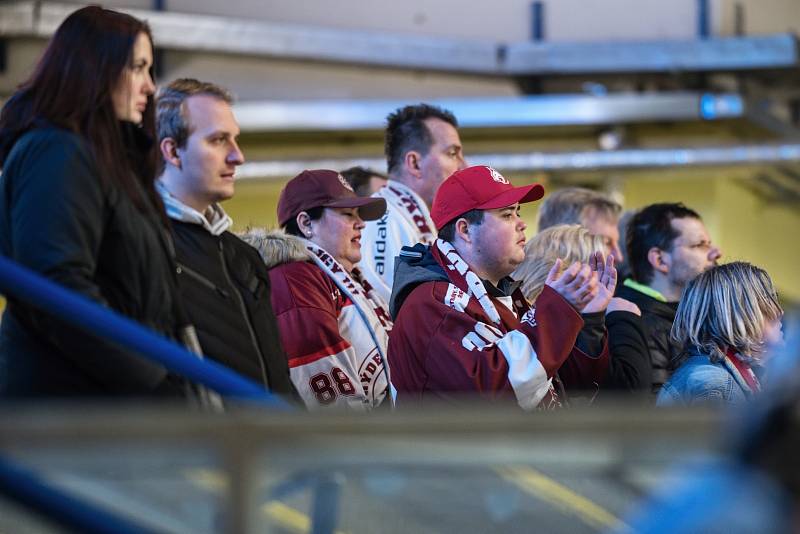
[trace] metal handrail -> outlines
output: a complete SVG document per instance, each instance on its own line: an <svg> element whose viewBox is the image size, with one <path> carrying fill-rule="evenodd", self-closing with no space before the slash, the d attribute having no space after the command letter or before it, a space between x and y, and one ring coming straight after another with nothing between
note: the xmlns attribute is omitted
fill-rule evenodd
<svg viewBox="0 0 800 534"><path fill-rule="evenodd" d="M144 358L152 360L177 373L222 395L256 402L272 408L289 409L289 404L263 387L220 364L207 359L202 359L175 343L145 327L77 293L63 287L20 265L0 255L0 291L50 314L65 322L106 340L133 350Z"/></svg>
<svg viewBox="0 0 800 534"><path fill-rule="evenodd" d="M92 534L148 534L154 531L120 516L97 507L67 494L49 485L33 473L15 463L0 457L0 492L20 504L38 511L46 511L49 517L57 520L60 524L81 532Z"/></svg>
<svg viewBox="0 0 800 534"><path fill-rule="evenodd" d="M222 395L284 411L292 408L289 404L261 386L218 363L200 358L186 349L127 318L47 279L7 258L0 255L0 291L52 315L69 324L134 351L144 358L152 360L177 373ZM37 510L60 523L84 532L101 533L119 532L144 533L150 531L52 487L19 465L0 457L0 493Z"/></svg>

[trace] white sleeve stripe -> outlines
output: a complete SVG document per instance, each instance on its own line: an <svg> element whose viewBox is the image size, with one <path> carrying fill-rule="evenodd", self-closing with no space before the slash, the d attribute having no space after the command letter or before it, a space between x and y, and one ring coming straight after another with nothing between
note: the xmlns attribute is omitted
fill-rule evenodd
<svg viewBox="0 0 800 534"><path fill-rule="evenodd" d="M549 391L551 380L547 378L546 372L541 364L535 351L528 337L518 330L513 330L498 340L496 344L506 359L509 367L508 378L513 389L519 405L524 409L529 410L534 409Z"/></svg>

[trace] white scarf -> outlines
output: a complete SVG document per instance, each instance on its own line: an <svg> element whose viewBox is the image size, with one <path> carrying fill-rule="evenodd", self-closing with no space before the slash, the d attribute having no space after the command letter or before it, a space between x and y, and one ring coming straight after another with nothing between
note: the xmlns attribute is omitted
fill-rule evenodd
<svg viewBox="0 0 800 534"><path fill-rule="evenodd" d="M392 403L396 395L395 389L391 385L388 360L385 351L388 344L388 335L392 328L392 324L385 301L363 280L358 269L353 269L352 273L348 273L336 259L323 249L314 243L306 239L300 238L307 249L316 265L326 273L343 293L352 301L371 337L381 358L387 382L390 386Z"/></svg>
<svg viewBox="0 0 800 534"><path fill-rule="evenodd" d="M161 181L157 179L156 188L164 202L168 217L179 221L201 225L210 233L215 236L219 236L230 228L233 223L231 217L227 215L220 205L216 203L211 204L204 214L185 204L169 192Z"/></svg>
<svg viewBox="0 0 800 534"><path fill-rule="evenodd" d="M399 214L413 227L417 229L421 236L420 242L430 246L436 238L436 228L426 204L415 192L406 186L391 179L387 185L382 188L379 195L383 197L395 212Z"/></svg>

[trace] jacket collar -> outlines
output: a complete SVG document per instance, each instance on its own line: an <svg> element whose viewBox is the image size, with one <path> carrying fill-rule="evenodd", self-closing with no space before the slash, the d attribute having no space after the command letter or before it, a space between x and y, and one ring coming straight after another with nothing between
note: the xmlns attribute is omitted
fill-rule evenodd
<svg viewBox="0 0 800 534"><path fill-rule="evenodd" d="M203 214L183 203L169 192L161 181L157 179L156 187L164 202L166 208L167 214L171 219L183 222L200 225L210 233L215 236L219 236L226 231L232 226L232 220L217 202L213 204Z"/></svg>
<svg viewBox="0 0 800 534"><path fill-rule="evenodd" d="M658 291L646 285L637 282L630 278L627 278L623 283L623 285L646 295L658 301L667 303L667 299Z"/></svg>

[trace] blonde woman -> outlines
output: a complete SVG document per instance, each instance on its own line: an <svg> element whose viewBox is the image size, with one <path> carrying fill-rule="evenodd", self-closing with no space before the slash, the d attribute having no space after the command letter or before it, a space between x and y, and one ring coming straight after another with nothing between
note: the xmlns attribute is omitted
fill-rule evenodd
<svg viewBox="0 0 800 534"><path fill-rule="evenodd" d="M612 259L603 264L602 252L605 248L603 237L591 234L587 229L579 225L557 225L541 231L526 244L524 261L511 276L520 281L522 292L529 302L534 302L541 291L548 272L560 257L564 266L578 262L604 266L598 296L581 309L584 325L576 344L576 349L559 374L567 389L589 389L599 387L632 391L648 390L650 382L650 361L645 327L641 320L641 313L636 305L624 299L612 297L616 283L616 273ZM600 373L603 352L610 353L610 359L606 362L607 372ZM593 371L587 375L587 367Z"/></svg>
<svg viewBox="0 0 800 534"><path fill-rule="evenodd" d="M675 372L659 393L656 405L735 404L748 400L762 388L756 370L770 347L782 341L781 320L783 314L770 278L764 270L745 262L734 262L709 269L690 281L680 301L671 334L684 347Z"/></svg>

